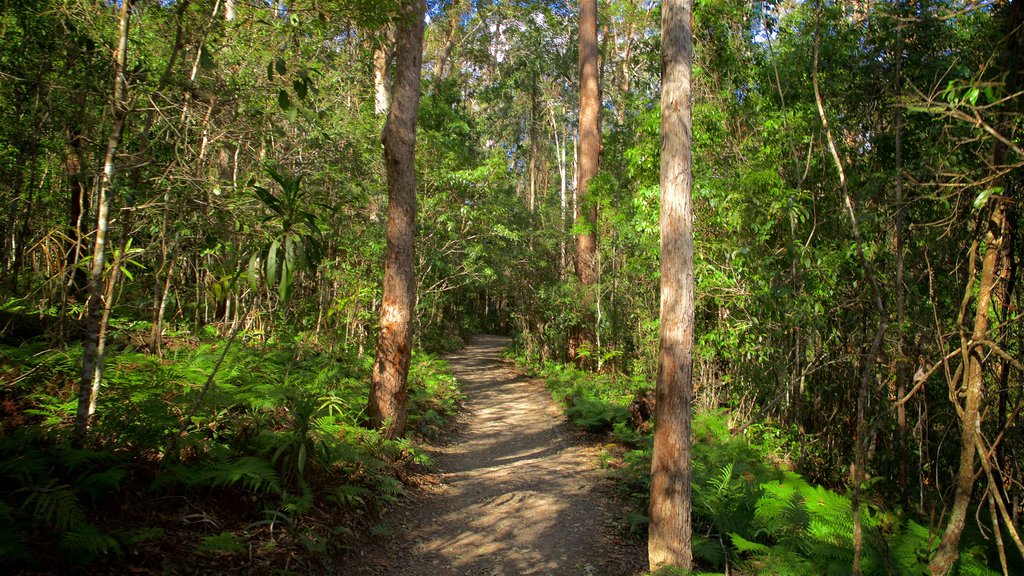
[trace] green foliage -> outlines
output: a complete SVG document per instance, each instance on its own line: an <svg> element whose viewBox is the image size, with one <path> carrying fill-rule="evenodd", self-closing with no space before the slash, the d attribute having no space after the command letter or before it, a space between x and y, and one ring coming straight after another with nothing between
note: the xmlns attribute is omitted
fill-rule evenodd
<svg viewBox="0 0 1024 576"><path fill-rule="evenodd" d="M72 353L33 346L0 349L11 364L27 371L18 384L28 389L53 391L28 397L34 403L24 409L28 421L0 439L0 554L10 566L33 567L51 557L41 552L52 545L66 567L88 566L100 560L120 556L178 527L117 525L104 510L139 504L135 499L148 492L181 497L193 502L242 502L238 520L252 527L282 525L296 547L317 555L346 545L344 536L321 518L325 513L343 524L360 515L377 516L400 498L405 488L395 473L407 463L426 463L427 458L410 439L386 440L376 431L363 428L369 358L310 354L298 361L295 348L232 347L208 394L198 397L223 348L223 340L169 352L164 359L129 350L109 354L105 402L97 413L91 434L98 446L77 450L62 442L73 406L50 417L37 407L53 405L64 392L39 384L73 375ZM416 352L410 374L410 426L425 436L437 434L456 411L463 396L446 363L434 355ZM211 533L197 531L187 544L214 557L238 553L254 543L237 531L219 529ZM191 409L196 413L182 428L182 415Z"/></svg>
<svg viewBox="0 0 1024 576"><path fill-rule="evenodd" d="M84 566L102 557L121 556L123 543L110 533L97 527L90 517L91 507L106 503L117 494L127 474L124 458L109 451L96 451L73 448L65 444L52 445L38 429L22 428L9 435L0 436L0 531L5 536L0 545L0 556L9 566L53 566L54 561L70 569Z"/></svg>
<svg viewBox="0 0 1024 576"><path fill-rule="evenodd" d="M245 551L245 546L243 541L235 534L231 532L222 532L204 538L201 543L197 546L197 551L204 553L213 553L225 555L239 554Z"/></svg>
<svg viewBox="0 0 1024 576"><path fill-rule="evenodd" d="M766 424L747 427L743 436L735 436L730 427L730 413L721 410L696 414L692 426L692 497L694 532L693 552L700 566L738 574L781 575L848 574L853 561L851 497L810 482L799 473L778 467L776 463L786 461L792 450L786 433ZM633 532L644 533L650 488L651 437L633 433L624 407L632 397L629 386L614 383L610 378L549 362L537 369L574 423L589 430L608 432L615 425L616 435L641 448L626 451L611 472L627 498L636 504L625 519ZM864 538L862 563L865 574L917 576L926 572L927 564L937 545L936 534L911 518L879 509L873 504L860 505ZM963 543L959 574L996 574L988 566L987 550L969 538Z"/></svg>

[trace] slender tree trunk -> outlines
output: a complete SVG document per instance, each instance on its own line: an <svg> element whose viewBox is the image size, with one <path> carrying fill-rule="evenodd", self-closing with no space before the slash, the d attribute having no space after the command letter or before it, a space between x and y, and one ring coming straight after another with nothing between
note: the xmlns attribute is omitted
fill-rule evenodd
<svg viewBox="0 0 1024 576"><path fill-rule="evenodd" d="M855 242L857 255L871 290L878 319L875 335L860 367L855 366L855 371L859 371L859 386L856 401L856 427L854 437L854 462L851 468L852 485L851 500L853 527L852 539L853 547L852 571L855 576L860 576L863 534L860 513L860 497L869 456L868 449L871 442L871 435L867 425L867 410L871 383L874 378L874 368L888 325L888 320L873 264L865 255L856 212L848 187L847 177L830 129L818 81L821 5L819 4L816 13L812 83L817 108L830 153L836 168L845 207Z"/></svg>
<svg viewBox="0 0 1024 576"><path fill-rule="evenodd" d="M89 203L87 187L82 173L84 162L84 137L78 128L71 128L68 133L66 156L66 165L69 186L68 227L69 240L66 252L67 286L69 293L79 296L87 288L88 278L85 272L78 266L83 250L82 241L83 231L82 227Z"/></svg>
<svg viewBox="0 0 1024 576"><path fill-rule="evenodd" d="M380 44L374 51L373 59L375 98L375 112L378 116L387 114L392 98L392 79L390 73L390 65L395 47L395 28L389 25L385 31Z"/></svg>
<svg viewBox="0 0 1024 576"><path fill-rule="evenodd" d="M568 138L568 134L563 130L563 137L559 139L558 127L553 109L549 107L549 114L552 130L555 141L555 150L559 175L560 193L559 253L560 257L559 264L559 273L560 279L564 280L566 272L566 265L567 248L565 236L567 220L567 190L568 186L567 173L566 150Z"/></svg>
<svg viewBox="0 0 1024 576"><path fill-rule="evenodd" d="M929 565L932 574L938 576L948 573L959 557L959 543L967 518L969 504L974 490L976 445L980 443L984 374L985 352L976 346L969 346L963 324L965 310L961 309L961 344L965 356L962 386L958 393L966 398L960 409L958 397L952 398L961 417L961 444L960 465L956 479L956 490L948 522L935 555ZM970 339L975 343L988 339L989 333L990 309L999 282L1000 260L1006 257L1005 250L1010 246L1008 230L1008 205L1015 201L1014 190L1007 190L1004 197L990 199L992 206L983 238L985 250L975 307L974 324ZM1007 89L1011 94L1021 88L1024 44L1024 1L1014 0L1008 7L1006 33L1003 55L1003 66L1007 73ZM993 145L993 165L998 170L1006 161L1007 147L1005 142L998 140ZM1013 127L1012 110L1003 110L999 131L1009 136ZM971 259L973 263L976 246L972 246ZM973 282L973 271L969 282Z"/></svg>
<svg viewBox="0 0 1024 576"><path fill-rule="evenodd" d="M416 204L415 150L417 116L419 107L425 7L425 0L405 0L396 35L396 71L394 98L382 136L389 192L387 235L384 270L383 297L380 315L380 330L373 370L367 413L373 426L383 429L384 436L392 438L400 437L405 431L407 402L407 380L412 344L412 317L415 302L414 243Z"/></svg>
<svg viewBox="0 0 1024 576"><path fill-rule="evenodd" d="M962 388L957 392L967 397L961 412L961 441L960 466L956 478L956 490L948 522L935 555L929 564L931 573L938 576L948 573L959 556L959 543L967 518L968 509L974 487L975 471L976 435L980 433L981 421L980 407L983 395L984 359L982 350L969 344L965 335L963 341L966 368L963 372ZM984 242L985 246L971 341L977 342L988 338L989 315L993 292L997 282L996 274L1005 231L1005 204L1000 201L993 209L989 218Z"/></svg>
<svg viewBox="0 0 1024 576"><path fill-rule="evenodd" d="M81 444L85 441L90 419L94 411L103 368L102 342L104 331L104 303L103 276L108 226L109 204L116 166L115 162L128 111L127 88L124 72L126 64L132 0L123 0L120 12L118 46L115 58L113 102L113 119L105 156L98 201L97 224L89 282L90 298L88 308L87 332L75 425L76 441Z"/></svg>
<svg viewBox="0 0 1024 576"><path fill-rule="evenodd" d="M444 44L437 57L434 63L433 77L435 81L444 80L447 75L448 65L455 42L456 36L460 28L459 23L461 16L461 9L462 0L455 0L448 9L450 15L450 28Z"/></svg>
<svg viewBox="0 0 1024 576"><path fill-rule="evenodd" d="M895 147L896 178L895 185L895 209L896 274L895 279L896 303L896 322L898 329L898 335L896 355L896 398L901 399L905 396L912 366L906 353L905 298L904 271L905 265L904 194L902 172L902 146L903 112L901 106L896 106ZM908 447L906 404L902 402L897 408L897 446L901 454L905 454ZM897 27L896 74L896 97L898 102L902 97L902 64L903 54L902 27ZM907 482L907 460L900 457L898 468L898 486L905 490Z"/></svg>
<svg viewBox="0 0 1024 576"><path fill-rule="evenodd" d="M690 459L695 285L691 195L692 189L691 110L692 20L692 0L665 0L662 10L661 183L661 327L655 409L655 431L651 475L650 520L648 548L650 568L654 571L666 566L674 566L689 570L692 566L691 535L691 468Z"/></svg>
<svg viewBox="0 0 1024 576"><path fill-rule="evenodd" d="M529 175L530 179L528 201L528 207L531 212L535 211L537 192L537 159L539 152L539 147L537 130L539 121L537 117L539 113L538 88L538 81L535 75L532 81L531 90L531 108L529 133L530 145L530 154Z"/></svg>

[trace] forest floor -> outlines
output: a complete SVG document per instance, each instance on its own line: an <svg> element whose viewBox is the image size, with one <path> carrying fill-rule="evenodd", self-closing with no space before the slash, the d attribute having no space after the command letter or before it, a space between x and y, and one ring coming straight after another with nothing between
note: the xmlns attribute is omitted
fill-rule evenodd
<svg viewBox="0 0 1024 576"><path fill-rule="evenodd" d="M608 478L598 469L600 442L575 428L562 414L543 384L521 375L500 357L509 340L494 336L475 336L464 350L447 357L467 399L453 430L440 446L429 447L434 471L421 482L407 504L391 512L386 524L386 533L354 551L345 572L354 575L438 576L447 575L497 576L530 575L547 576L630 576L643 573L646 553L641 542L629 538L622 526L626 509Z"/></svg>

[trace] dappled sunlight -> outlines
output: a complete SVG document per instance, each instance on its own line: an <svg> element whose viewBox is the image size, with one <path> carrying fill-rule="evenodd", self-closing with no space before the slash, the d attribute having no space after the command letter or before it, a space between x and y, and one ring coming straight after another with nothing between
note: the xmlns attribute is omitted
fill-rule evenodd
<svg viewBox="0 0 1024 576"><path fill-rule="evenodd" d="M468 401L462 423L463 434L441 449L435 460L442 473L443 491L418 506L402 539L407 543L399 566L390 566L390 574L414 575L423 574L509 575L530 574L623 574L622 569L599 566L610 557L609 529L621 511L612 509L598 488L602 483L601 473L595 469L596 452L572 441L572 429L543 387L522 377L501 363L500 352L506 340L495 337L478 337L465 350L450 357L455 374L461 382Z"/></svg>

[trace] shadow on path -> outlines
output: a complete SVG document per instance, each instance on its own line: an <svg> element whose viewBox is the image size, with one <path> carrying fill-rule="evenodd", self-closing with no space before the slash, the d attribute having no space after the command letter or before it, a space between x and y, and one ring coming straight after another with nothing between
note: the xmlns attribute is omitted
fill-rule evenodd
<svg viewBox="0 0 1024 576"><path fill-rule="evenodd" d="M502 362L501 353L509 340L494 336L477 336L461 351L448 357L466 396L465 409L459 419L457 436L432 453L442 483L404 511L397 511L393 533L371 549L351 574L409 576L470 575L474 576L561 575L628 576L642 573L644 558L640 544L624 542L617 524L625 510L610 491L609 483L595 467L599 448L587 442L568 424L542 384L526 379Z"/></svg>

